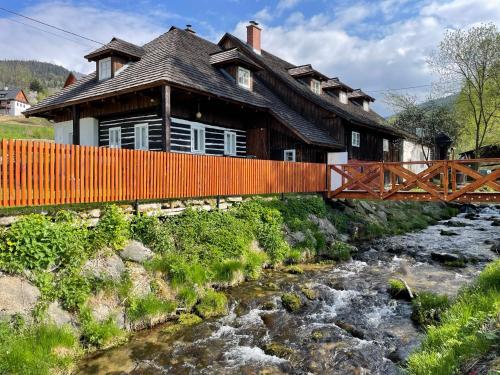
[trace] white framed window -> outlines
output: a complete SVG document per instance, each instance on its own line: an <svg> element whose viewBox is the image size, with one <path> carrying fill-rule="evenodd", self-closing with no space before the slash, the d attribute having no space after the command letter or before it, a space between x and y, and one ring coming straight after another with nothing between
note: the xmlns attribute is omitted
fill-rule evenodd
<svg viewBox="0 0 500 375"><path fill-rule="evenodd" d="M191 152L196 153L205 153L205 128L202 126L193 124L192 126L191 124Z"/></svg>
<svg viewBox="0 0 500 375"><path fill-rule="evenodd" d="M109 147L112 148L121 148L121 127L111 127L113 128L109 128Z"/></svg>
<svg viewBox="0 0 500 375"><path fill-rule="evenodd" d="M363 109L368 112L370 108L369 107L369 102L366 100L364 100L363 103Z"/></svg>
<svg viewBox="0 0 500 375"><path fill-rule="evenodd" d="M287 149L289 150L284 150L284 161L296 162L296 150L294 149Z"/></svg>
<svg viewBox="0 0 500 375"><path fill-rule="evenodd" d="M242 67L238 67L237 72L237 79L238 85L242 87L247 89L251 89L251 74L250 70L247 69Z"/></svg>
<svg viewBox="0 0 500 375"><path fill-rule="evenodd" d="M136 124L134 127L134 148L137 150L148 150L149 148L149 137L148 124L144 123L146 124Z"/></svg>
<svg viewBox="0 0 500 375"><path fill-rule="evenodd" d="M321 82L319 80L313 79L311 81L311 89L315 94L320 95L321 93Z"/></svg>
<svg viewBox="0 0 500 375"><path fill-rule="evenodd" d="M347 104L348 103L348 99L347 94L345 91L340 91L339 94L339 101L344 104Z"/></svg>
<svg viewBox="0 0 500 375"><path fill-rule="evenodd" d="M227 155L236 155L237 151L236 150L236 133L231 131L224 131L224 154Z"/></svg>
<svg viewBox="0 0 500 375"><path fill-rule="evenodd" d="M355 147L360 147L360 133L358 132L352 131L352 146Z"/></svg>
<svg viewBox="0 0 500 375"><path fill-rule="evenodd" d="M389 140L387 139L383 139L383 151L385 152L389 152Z"/></svg>
<svg viewBox="0 0 500 375"><path fill-rule="evenodd" d="M111 58L109 57L104 59L99 60L99 80L103 80L106 79L111 78Z"/></svg>

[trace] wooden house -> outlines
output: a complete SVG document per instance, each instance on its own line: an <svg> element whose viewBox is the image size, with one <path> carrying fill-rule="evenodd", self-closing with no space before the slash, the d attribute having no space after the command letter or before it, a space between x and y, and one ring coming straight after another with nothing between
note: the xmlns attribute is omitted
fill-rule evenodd
<svg viewBox="0 0 500 375"><path fill-rule="evenodd" d="M295 161L325 162L329 152L347 151L350 159L369 160L398 160L397 145L402 136L398 131L384 124L384 120L369 107L374 99L360 90L354 90L336 78L329 78L313 69L311 65L295 66L261 49L261 30L256 22L251 22L247 27L248 33L246 42L226 33L217 45L200 37L189 26L185 29L174 28L141 47L116 38L84 57L96 65L95 72L68 85L58 93L42 101L28 110L25 115L46 117L55 123L56 142L119 148L128 148L228 156Z"/></svg>
<svg viewBox="0 0 500 375"><path fill-rule="evenodd" d="M20 116L26 109L30 108L30 105L28 99L23 90L19 88L10 87L4 87L4 89L0 91L0 115Z"/></svg>

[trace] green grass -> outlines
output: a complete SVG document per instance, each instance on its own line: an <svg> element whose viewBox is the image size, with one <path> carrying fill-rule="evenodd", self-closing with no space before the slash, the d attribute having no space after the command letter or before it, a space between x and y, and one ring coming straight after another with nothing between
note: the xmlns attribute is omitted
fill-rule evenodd
<svg viewBox="0 0 500 375"><path fill-rule="evenodd" d="M295 293L286 293L281 296L281 301L286 310L290 312L295 312L299 310L302 306L302 303L299 295Z"/></svg>
<svg viewBox="0 0 500 375"><path fill-rule="evenodd" d="M131 322L135 322L146 319L152 319L160 317L173 312L176 308L176 304L172 301L160 299L151 293L139 299L135 299L131 302L130 306L127 311L127 315Z"/></svg>
<svg viewBox="0 0 500 375"><path fill-rule="evenodd" d="M47 120L40 118L30 118L7 116L0 116L0 139L35 139L54 140L54 128Z"/></svg>
<svg viewBox="0 0 500 375"><path fill-rule="evenodd" d="M443 375L458 373L461 367L467 363L475 360L494 348L498 341L498 335L492 326L500 311L500 260L496 260L487 266L472 285L462 290L450 308L442 314L440 324L428 327L427 334L419 349L410 356L407 362L408 373L416 375L426 375L430 374Z"/></svg>
<svg viewBox="0 0 500 375"><path fill-rule="evenodd" d="M0 322L0 374L46 375L54 373L56 370L67 373L71 366L73 357L76 355L76 348L77 340L69 327L59 328L53 325L40 325L36 327L28 327L17 329L12 328L7 322Z"/></svg>
<svg viewBox="0 0 500 375"><path fill-rule="evenodd" d="M426 326L439 322L442 313L449 307L450 303L448 297L445 295L440 295L430 292L421 292L412 302L412 306L413 310L412 315L413 320L421 325Z"/></svg>
<svg viewBox="0 0 500 375"><path fill-rule="evenodd" d="M199 303L195 306L195 310L197 314L203 318L209 318L224 315L227 313L227 305L228 303L227 298L224 293L214 291L209 289L205 293L201 298Z"/></svg>
<svg viewBox="0 0 500 375"><path fill-rule="evenodd" d="M118 327L113 317L110 317L104 321L100 322L94 319L90 310L88 307L83 307L79 315L79 319L81 326L81 333L84 345L100 348L112 346L112 345L121 341L125 336L125 332Z"/></svg>

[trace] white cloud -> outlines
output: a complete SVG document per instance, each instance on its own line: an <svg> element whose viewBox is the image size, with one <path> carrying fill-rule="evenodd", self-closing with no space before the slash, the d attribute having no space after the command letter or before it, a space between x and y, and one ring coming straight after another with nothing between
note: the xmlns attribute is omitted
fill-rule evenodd
<svg viewBox="0 0 500 375"><path fill-rule="evenodd" d="M403 13L409 4L404 4L406 0L387 0L376 5L359 2L332 14L323 13L307 18L301 13L295 13L279 26L264 27L262 38L263 48L297 65L311 63L315 68L332 77L337 76L355 88L360 87L366 90L372 90L371 94L376 98L375 108L385 115L391 111L383 102L383 93L377 91L381 89L417 86L431 83L435 79L425 61L429 53L436 48L446 29L451 25L465 27L481 22L494 22L500 25L500 3L486 0L452 0L445 3L431 2L410 14L404 13L403 17L396 17L399 8ZM369 17L376 17L377 14L384 14L383 25L366 23L361 31L352 26L357 23L363 24L363 20ZM428 88L408 92L425 99L430 93ZM244 23L239 23L234 32L244 39Z"/></svg>
<svg viewBox="0 0 500 375"><path fill-rule="evenodd" d="M290 9L294 8L300 1L301 0L280 0L276 8L278 12L281 12Z"/></svg>

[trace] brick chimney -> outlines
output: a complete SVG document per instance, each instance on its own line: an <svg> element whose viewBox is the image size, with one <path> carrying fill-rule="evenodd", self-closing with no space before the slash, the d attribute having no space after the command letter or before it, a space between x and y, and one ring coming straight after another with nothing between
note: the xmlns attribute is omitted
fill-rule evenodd
<svg viewBox="0 0 500 375"><path fill-rule="evenodd" d="M261 52L261 29L256 21L250 21L248 26L247 27L247 44L251 46L256 53L260 54Z"/></svg>

